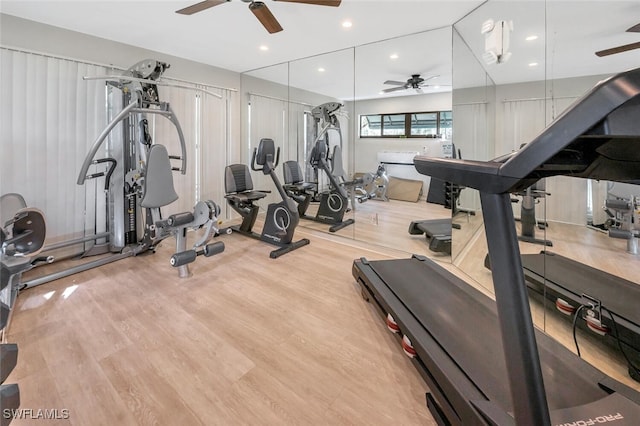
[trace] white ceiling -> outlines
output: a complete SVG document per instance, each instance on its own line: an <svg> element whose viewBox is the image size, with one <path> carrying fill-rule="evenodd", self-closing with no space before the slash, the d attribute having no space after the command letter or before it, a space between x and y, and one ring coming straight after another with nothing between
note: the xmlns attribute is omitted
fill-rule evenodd
<svg viewBox="0 0 640 426"><path fill-rule="evenodd" d="M626 29L640 21L640 1L593 0L571 1L479 0L343 0L339 8L264 0L285 31L270 35L248 9L247 3L235 0L189 16L175 14L176 10L198 2L198 0L175 1L157 0L130 1L68 0L0 0L0 12L148 49L239 72L254 70L292 60L305 58L290 65L287 79L292 85L344 99L354 96L354 74L356 83L355 96L359 98L378 96L385 80L405 81L411 74L438 75L433 84L451 85L451 33L447 27L466 17L455 26L476 56L484 50L484 36L480 35L480 25L487 18L513 20L514 28L511 38L512 57L507 64L487 66L487 70L496 83L502 83L610 73L640 65L640 49L600 59L594 55L594 51L640 40L639 33L625 33ZM523 41L531 33L538 33L540 38L533 43ZM354 22L351 28L345 29L340 25L346 18ZM319 65L327 70L322 76L314 74ZM322 55L359 45L358 49ZM270 76L267 70L259 70L254 75ZM398 53L398 60L389 60L389 53ZM539 61L540 67L528 67L531 61ZM269 51L260 51L259 45L268 45ZM446 86L441 89L430 88L426 91L451 90Z"/></svg>

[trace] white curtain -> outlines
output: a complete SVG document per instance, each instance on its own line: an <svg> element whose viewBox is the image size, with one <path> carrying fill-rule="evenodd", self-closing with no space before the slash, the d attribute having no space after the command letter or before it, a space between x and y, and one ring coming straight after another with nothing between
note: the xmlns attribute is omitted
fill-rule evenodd
<svg viewBox="0 0 640 426"><path fill-rule="evenodd" d="M488 130L487 103L471 103L465 104L454 105L452 109L453 123L452 140L463 159L480 160L488 160L487 150L491 142L487 140L488 136ZM465 189L460 194L459 203L461 208L475 210L480 209L480 200L478 191L469 189Z"/></svg>
<svg viewBox="0 0 640 426"><path fill-rule="evenodd" d="M502 121L503 133L496 147L496 154L501 155L518 150L521 145L531 141L568 106L573 102L575 98L539 99L507 100L503 102ZM562 176L555 176L546 179L546 192L552 194L536 206L536 217L540 219L546 217L546 220L584 225L586 221L587 180ZM519 205L514 205L514 215L519 218ZM577 200L568 204L567 200Z"/></svg>
<svg viewBox="0 0 640 426"><path fill-rule="evenodd" d="M227 90L216 90L210 87L208 91L221 94L222 100L204 92L200 95L201 113L201 119L199 123L200 135L199 155L198 159L200 172L199 195L200 200L212 200L224 209L225 205L224 169L228 161L230 141L230 112L237 102L237 93Z"/></svg>
<svg viewBox="0 0 640 426"><path fill-rule="evenodd" d="M85 217L95 217L95 184L87 188L76 184L78 173L88 147L104 127L106 122L105 93L104 82L92 80L84 81L81 77L108 73L106 68L67 60L20 52L2 48L0 52L0 121L0 193L17 192L24 196L29 206L41 208L47 217L48 237L51 241L82 235L85 227ZM94 220L87 220L87 226L91 227Z"/></svg>

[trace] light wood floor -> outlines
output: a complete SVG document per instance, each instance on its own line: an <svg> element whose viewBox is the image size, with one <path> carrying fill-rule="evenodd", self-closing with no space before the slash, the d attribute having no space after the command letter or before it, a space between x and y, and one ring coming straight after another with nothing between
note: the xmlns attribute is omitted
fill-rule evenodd
<svg viewBox="0 0 640 426"><path fill-rule="evenodd" d="M225 252L211 258L200 258L191 266L193 277L181 281L168 263L172 244L165 244L157 253L127 259L28 290L19 295L8 340L19 344L19 364L6 383L19 382L23 408L68 408L71 418L54 422L38 420L37 424L107 425L290 424L434 424L424 403L425 386L373 307L364 302L350 272L353 258L385 258L389 255L331 241L324 236L297 230L296 238L309 237L312 244L277 259L268 258L273 246L236 234L219 237L227 244ZM31 424L27 421L14 420L15 425Z"/></svg>
<svg viewBox="0 0 640 426"><path fill-rule="evenodd" d="M346 214L344 220L349 218L355 219L355 223L340 230L334 234L374 245L403 251L409 253L421 254L444 261L450 261L450 256L443 253L434 253L428 249L428 243L423 235L412 235L408 233L410 222L418 220L451 218L451 210L445 209L442 205L427 203L423 200L412 202L393 200L387 202L375 200L370 200L363 203L355 203L355 208ZM300 223L301 227L320 231L328 232L329 225L303 219ZM309 215L314 217L318 207L316 202L309 207Z"/></svg>
<svg viewBox="0 0 640 426"><path fill-rule="evenodd" d="M410 220L441 217L440 205L431 217L424 203L401 203L365 202L357 212L363 215L360 226L370 226L370 238L385 235L384 242L395 241L403 252L340 236L317 231L299 226L295 238L311 238L311 244L277 259L268 258L273 246L236 234L219 237L226 245L225 252L209 259L199 258L191 267L194 276L181 281L167 262L173 247L169 241L157 253L124 260L25 291L19 297L7 340L20 344L19 364L6 383L20 383L23 408L69 408L71 418L54 422L39 420L37 424L107 425L188 424L381 424L435 424L424 404L425 385L373 307L363 301L351 274L352 260L364 256L372 260L406 256L418 249L399 243L414 240L429 255L423 236L411 237L407 231ZM638 258L624 254L624 242L586 229L552 224L547 237L554 241L554 250L637 282ZM471 236L479 221L461 216L465 238L472 237L473 243L456 258L454 265L442 264L491 295L490 274L482 264L487 248L481 228ZM603 347L583 332L579 334L584 357L612 376L639 390L640 385L629 378L620 355ZM552 310L544 312L533 304L535 322L571 349L573 344L565 322ZM522 252L538 252L541 246L522 243ZM379 224L366 221L376 210ZM380 233L381 224L396 224ZM28 421L15 420L13 424L26 425ZM416 212L404 204L415 204ZM327 225L310 222L311 227Z"/></svg>

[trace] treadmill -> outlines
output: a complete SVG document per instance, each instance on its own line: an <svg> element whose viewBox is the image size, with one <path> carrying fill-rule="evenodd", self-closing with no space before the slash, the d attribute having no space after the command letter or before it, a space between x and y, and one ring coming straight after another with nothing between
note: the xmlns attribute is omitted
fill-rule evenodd
<svg viewBox="0 0 640 426"><path fill-rule="evenodd" d="M418 156L414 158L416 168L420 173L479 190L483 211L496 301L478 291L432 260L416 256L409 259L370 261L363 258L354 261L352 272L365 297L377 306L391 328L401 332L404 350L415 355L413 362L428 385L427 404L438 424L551 425L613 423L617 425L636 425L640 416L640 393L609 377L533 326L510 198L511 193L524 190L542 178L557 175L640 183L640 78L640 68L618 74L599 83L521 150L488 162Z"/></svg>
<svg viewBox="0 0 640 426"><path fill-rule="evenodd" d="M560 312L567 314L569 320L577 313L582 321L576 322L580 327L601 335L606 343L620 350L628 363L629 375L638 382L640 377L637 369L640 364L640 310L637 305L640 300L640 285L552 252L544 251L537 254L523 254L522 261L526 282L530 289L552 301ZM581 308L581 314L577 312Z"/></svg>

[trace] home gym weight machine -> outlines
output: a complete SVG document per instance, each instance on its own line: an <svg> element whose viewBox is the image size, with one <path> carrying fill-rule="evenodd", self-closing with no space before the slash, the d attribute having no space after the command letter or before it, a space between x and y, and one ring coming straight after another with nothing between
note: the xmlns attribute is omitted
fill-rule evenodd
<svg viewBox="0 0 640 426"><path fill-rule="evenodd" d="M125 258L156 250L158 244L166 238L172 236L176 237L176 250L170 261L171 265L178 268L180 278L189 276L188 264L194 261L198 255L211 256L224 251L224 244L220 242L210 243L211 239L218 233L217 218L221 208L211 200L197 202L192 212L177 213L163 219L160 209L178 199L178 195L174 190L172 171L178 171L185 175L187 167L187 150L181 126L169 103L160 101L156 82L170 65L156 60L144 60L131 67L121 75L97 77L106 80L107 85L120 91L124 107L109 123L92 145L81 167L77 181L78 186L89 180L104 178L104 185L106 216L106 230L77 239L47 246L43 250L43 254L74 245L94 242L81 256L105 255L97 259L54 273L20 283L20 289L25 289ZM180 155L169 155L165 146L153 143L149 130L148 114L167 118L176 129L181 149ZM187 250L186 242L188 229L201 231L192 248ZM180 160L180 167L172 167L171 160ZM114 130L122 132L120 136L112 134ZM89 172L92 166L98 167L97 171ZM96 158L100 152L105 155L101 158ZM106 148L102 145L109 139Z"/></svg>
<svg viewBox="0 0 640 426"><path fill-rule="evenodd" d="M225 186L227 203L242 217L242 224L229 228L235 231L280 247L270 253L270 258L275 258L309 244L309 240L305 238L294 242L293 238L295 229L299 222L299 215L295 204L288 196L276 174L275 169L279 161L280 149L276 150L273 139L262 138L252 154L251 169L270 176L282 200L277 203L269 203L261 235L252 231L259 212L259 206L253 203L265 197L271 191L256 191L253 187L253 183L249 169L245 164L233 164L225 167Z"/></svg>

